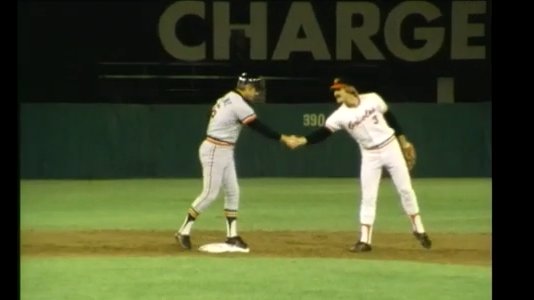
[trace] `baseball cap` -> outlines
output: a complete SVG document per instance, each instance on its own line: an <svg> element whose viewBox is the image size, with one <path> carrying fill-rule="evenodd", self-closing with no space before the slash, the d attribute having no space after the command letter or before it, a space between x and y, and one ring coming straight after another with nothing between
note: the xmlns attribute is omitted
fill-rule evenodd
<svg viewBox="0 0 534 300"><path fill-rule="evenodd" d="M330 87L331 90L342 88L346 86L354 86L352 82L348 79L343 77L336 77Z"/></svg>

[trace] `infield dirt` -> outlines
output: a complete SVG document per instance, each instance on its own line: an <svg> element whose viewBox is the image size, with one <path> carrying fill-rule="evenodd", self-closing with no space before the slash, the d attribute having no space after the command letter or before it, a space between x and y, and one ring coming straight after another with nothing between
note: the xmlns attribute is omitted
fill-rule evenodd
<svg viewBox="0 0 534 300"><path fill-rule="evenodd" d="M365 253L354 253L347 250L356 240L356 234L352 232L268 231L258 231L240 232L252 250L247 254L206 254L196 250L202 244L225 241L225 232L217 231L194 231L192 236L193 250L187 251L180 248L174 239L172 231L103 230L99 231L38 231L26 230L21 232L21 241L20 250L22 256L215 256L270 257L303 257L390 260L396 260L453 264L491 266L491 234L432 234L433 247L429 250L424 249L410 233L373 233L373 251Z"/></svg>

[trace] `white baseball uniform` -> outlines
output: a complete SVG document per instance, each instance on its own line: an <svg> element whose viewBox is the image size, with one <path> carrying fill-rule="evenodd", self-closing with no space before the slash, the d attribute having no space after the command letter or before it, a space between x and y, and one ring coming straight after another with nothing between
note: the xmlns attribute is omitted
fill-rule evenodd
<svg viewBox="0 0 534 300"><path fill-rule="evenodd" d="M369 227L367 232L362 232L361 242L371 244L371 234L372 226L375 220L378 190L383 168L387 169L390 174L401 200L403 208L408 215L415 215L419 213L417 198L411 184L410 174L394 130L390 127L384 118L384 114L388 108L383 99L376 93L359 94L360 103L355 107L349 107L343 104L326 119L325 126L333 132L343 129L347 131L358 144L361 152L361 164L360 177L362 192L362 198L360 208L360 223Z"/></svg>
<svg viewBox="0 0 534 300"><path fill-rule="evenodd" d="M222 97L218 99L213 107L207 130L207 137L201 144L199 150L199 158L201 162L203 171L203 189L200 195L196 198L192 204L192 208L199 213L203 212L217 197L221 187L224 187L225 196L224 209L232 211L237 211L239 207L239 186L237 180L237 176L234 159L234 145L238 139L243 124L247 124L256 118L256 114L250 105L235 91L230 91Z"/></svg>

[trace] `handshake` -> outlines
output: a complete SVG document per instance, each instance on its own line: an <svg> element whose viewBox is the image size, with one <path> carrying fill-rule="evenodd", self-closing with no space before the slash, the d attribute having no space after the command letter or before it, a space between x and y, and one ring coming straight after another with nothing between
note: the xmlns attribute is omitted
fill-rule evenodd
<svg viewBox="0 0 534 300"><path fill-rule="evenodd" d="M281 142L291 149L294 149L304 145L307 143L307 140L304 136L286 135L282 134L281 138Z"/></svg>

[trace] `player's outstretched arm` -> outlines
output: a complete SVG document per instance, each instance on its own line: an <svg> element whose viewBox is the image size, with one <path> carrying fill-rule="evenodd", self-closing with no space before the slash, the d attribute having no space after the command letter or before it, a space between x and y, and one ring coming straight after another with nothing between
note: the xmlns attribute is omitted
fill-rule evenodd
<svg viewBox="0 0 534 300"><path fill-rule="evenodd" d="M283 141L283 135L276 131L272 129L268 126L260 121L257 117L253 121L246 123L247 126L259 133L267 138L276 140Z"/></svg>
<svg viewBox="0 0 534 300"><path fill-rule="evenodd" d="M332 131L326 127L323 127L316 130L305 136L295 136L293 135L288 137L284 142L289 148L294 149L306 145L316 144L325 140L332 135Z"/></svg>
<svg viewBox="0 0 534 300"><path fill-rule="evenodd" d="M331 136L333 132L328 128L326 127L322 127L310 133L304 137L302 138L304 138L306 142L304 143L309 145L319 143L325 140Z"/></svg>

